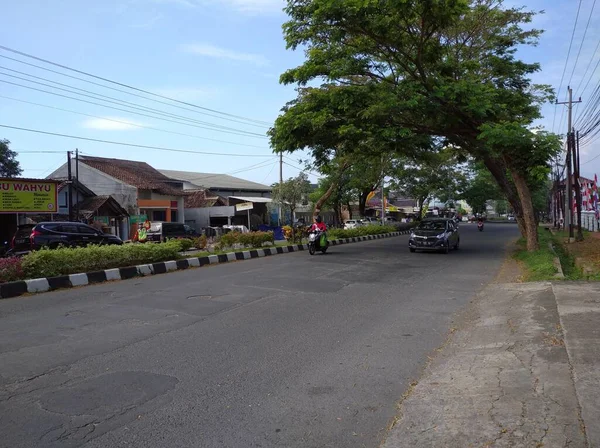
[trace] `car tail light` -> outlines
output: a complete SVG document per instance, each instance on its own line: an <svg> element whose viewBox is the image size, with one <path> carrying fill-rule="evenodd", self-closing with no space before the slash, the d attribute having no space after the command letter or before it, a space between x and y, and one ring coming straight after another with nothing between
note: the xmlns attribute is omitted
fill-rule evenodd
<svg viewBox="0 0 600 448"><path fill-rule="evenodd" d="M31 234L30 237L30 243L31 249L34 249L34 241L36 236L40 236L43 234L37 230L34 229Z"/></svg>

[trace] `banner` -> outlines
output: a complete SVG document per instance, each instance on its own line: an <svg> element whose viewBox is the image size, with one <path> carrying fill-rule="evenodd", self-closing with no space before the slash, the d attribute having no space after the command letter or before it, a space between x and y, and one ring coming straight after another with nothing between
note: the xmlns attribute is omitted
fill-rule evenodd
<svg viewBox="0 0 600 448"><path fill-rule="evenodd" d="M46 181L11 179L0 179L0 213L57 213L57 182Z"/></svg>

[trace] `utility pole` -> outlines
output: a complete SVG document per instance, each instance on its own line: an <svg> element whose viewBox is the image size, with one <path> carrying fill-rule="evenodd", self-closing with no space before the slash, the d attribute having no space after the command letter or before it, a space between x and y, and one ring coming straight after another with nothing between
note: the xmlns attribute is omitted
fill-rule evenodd
<svg viewBox="0 0 600 448"><path fill-rule="evenodd" d="M79 221L80 216L79 201L79 194L77 193L77 189L79 186L79 153L77 148L76 147L75 158L76 163L75 168L75 180L77 200L76 205L76 221Z"/></svg>
<svg viewBox="0 0 600 448"><path fill-rule="evenodd" d="M283 181L283 156L281 152L280 151L279 170L279 180L280 192L282 187ZM279 226L283 225L282 208L281 203L279 205L278 212L278 216Z"/></svg>
<svg viewBox="0 0 600 448"><path fill-rule="evenodd" d="M72 179L71 156L71 151L67 151L67 158L68 180L68 207L69 221L73 222L73 204L72 195L73 191L72 184Z"/></svg>
<svg viewBox="0 0 600 448"><path fill-rule="evenodd" d="M575 188L577 212L577 232L576 241L582 241L584 240L582 228L582 196L580 180L580 170L579 147L579 131L577 131L576 136L576 140L573 146L575 150L575 157L574 161L575 173Z"/></svg>
<svg viewBox="0 0 600 448"><path fill-rule="evenodd" d="M567 165L567 179L566 188L565 211L565 224L568 225L569 231L569 239L574 238L573 223L573 196L572 187L573 183L572 168L572 158L574 150L573 146L574 140L572 134L572 114L573 104L582 102L580 97L578 101L574 102L572 98L572 89L568 86L568 102L558 102L555 104L564 104L568 106L568 122L567 145L567 155L566 159Z"/></svg>

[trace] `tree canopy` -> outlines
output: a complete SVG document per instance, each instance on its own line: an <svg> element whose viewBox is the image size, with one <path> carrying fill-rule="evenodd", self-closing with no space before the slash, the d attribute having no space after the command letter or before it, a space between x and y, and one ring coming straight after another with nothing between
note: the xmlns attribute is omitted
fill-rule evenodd
<svg viewBox="0 0 600 448"><path fill-rule="evenodd" d="M17 153L9 148L10 142L9 140L4 139L0 141L0 177L14 177L19 176L22 172L22 170L19 163L16 159Z"/></svg>
<svg viewBox="0 0 600 448"><path fill-rule="evenodd" d="M286 106L270 132L271 140L276 151L293 151L303 148L311 149L317 166L327 163L333 155L394 153L418 158L420 152L431 150L433 143L451 144L457 155L468 155L484 164L514 209L522 232L527 238L530 250L537 248L537 234L530 191L532 170L546 166L555 148L548 137L543 145L528 128L540 115L540 104L553 97L548 86L531 84L530 77L540 66L515 59L515 51L519 45L534 45L541 31L525 28L535 13L516 8L505 8L500 0L412 0L391 2L382 0L288 0L286 11L291 19L283 26L288 49L305 48L306 59L303 64L284 73L280 82L298 85L298 97ZM502 136L518 141L519 150L503 144Z"/></svg>

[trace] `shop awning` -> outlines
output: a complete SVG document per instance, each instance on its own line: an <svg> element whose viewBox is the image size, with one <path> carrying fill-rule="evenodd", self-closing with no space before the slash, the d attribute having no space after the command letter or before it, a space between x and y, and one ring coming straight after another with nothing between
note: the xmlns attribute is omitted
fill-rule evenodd
<svg viewBox="0 0 600 448"><path fill-rule="evenodd" d="M230 199L233 199L238 200L243 202L264 203L271 203L272 199L271 198L261 197L253 197L233 196L229 196Z"/></svg>

